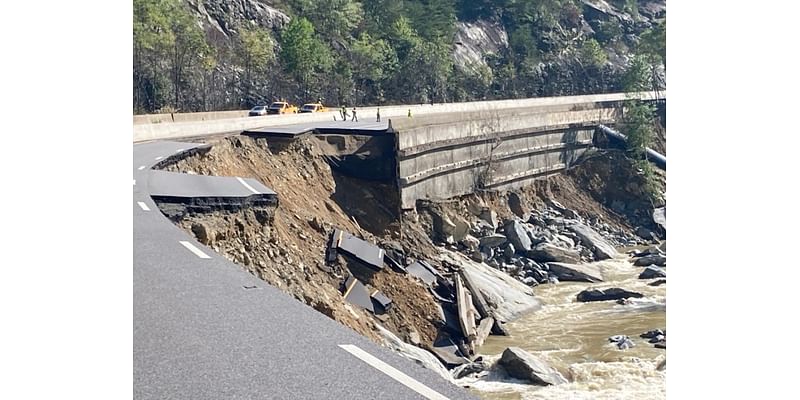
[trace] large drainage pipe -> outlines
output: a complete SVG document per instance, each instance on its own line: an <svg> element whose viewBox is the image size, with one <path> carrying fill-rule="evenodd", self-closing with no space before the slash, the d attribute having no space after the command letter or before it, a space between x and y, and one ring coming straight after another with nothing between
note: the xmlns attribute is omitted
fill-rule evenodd
<svg viewBox="0 0 800 400"><path fill-rule="evenodd" d="M666 170L666 157L663 155L649 148L646 148L647 159L663 170ZM607 135L611 138L621 142L626 143L628 138L624 135L604 125L598 125L598 129Z"/></svg>

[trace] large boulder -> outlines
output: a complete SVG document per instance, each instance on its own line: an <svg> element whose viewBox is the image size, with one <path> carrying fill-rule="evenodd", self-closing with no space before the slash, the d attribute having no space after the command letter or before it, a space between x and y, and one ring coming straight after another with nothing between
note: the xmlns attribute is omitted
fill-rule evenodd
<svg viewBox="0 0 800 400"><path fill-rule="evenodd" d="M618 255L616 249L599 234L591 228L581 223L576 223L568 226L568 229L575 233L584 245L588 248L592 250L598 260L614 258Z"/></svg>
<svg viewBox="0 0 800 400"><path fill-rule="evenodd" d="M454 226L452 235L454 241L459 242L465 238L469 234L471 227L469 222L464 219L460 217L456 217L452 219Z"/></svg>
<svg viewBox="0 0 800 400"><path fill-rule="evenodd" d="M479 218L484 221L488 224L495 230L499 225L499 219L497 214L494 210L485 209L479 214Z"/></svg>
<svg viewBox="0 0 800 400"><path fill-rule="evenodd" d="M556 210L560 213L569 218L574 219L579 218L578 214L574 211L565 207L557 201L552 199L547 198L546 201L548 205Z"/></svg>
<svg viewBox="0 0 800 400"><path fill-rule="evenodd" d="M666 256L658 254L654 254L652 255L644 256L639 258L634 261L634 265L639 266L657 265L658 266L666 266Z"/></svg>
<svg viewBox="0 0 800 400"><path fill-rule="evenodd" d="M472 197L468 199L466 205L469 212L475 216L479 216L483 211L489 209L481 198L476 196L477 197Z"/></svg>
<svg viewBox="0 0 800 400"><path fill-rule="evenodd" d="M539 262L559 262L574 263L581 262L580 253L574 250L560 247L550 243L545 242L537 245L532 249L526 252L527 257Z"/></svg>
<svg viewBox="0 0 800 400"><path fill-rule="evenodd" d="M653 217L654 222L655 222L661 226L665 231L666 229L666 206L663 207L654 209L652 217Z"/></svg>
<svg viewBox="0 0 800 400"><path fill-rule="evenodd" d="M545 386L569 383L558 371L551 367L535 356L517 347L509 347L503 353L501 358L498 363L507 371L509 375L515 378L528 380L535 384Z"/></svg>
<svg viewBox="0 0 800 400"><path fill-rule="evenodd" d="M457 367L452 370L452 375L454 379L459 379L469 375L476 374L488 370L490 366L486 361L478 361L470 363L461 365Z"/></svg>
<svg viewBox="0 0 800 400"><path fill-rule="evenodd" d="M432 215L434 232L435 231L441 239L445 239L452 236L456 228L455 224L446 214L442 213L432 210L431 215Z"/></svg>
<svg viewBox="0 0 800 400"><path fill-rule="evenodd" d="M526 214L523 207L521 199L517 193L511 192L508 196L508 204L511 211L518 217L524 219L526 218Z"/></svg>
<svg viewBox="0 0 800 400"><path fill-rule="evenodd" d="M597 282L603 282L603 277L599 267L593 264L573 264L565 263L551 262L546 264L548 267L551 274L556 276L561 281L574 281Z"/></svg>
<svg viewBox="0 0 800 400"><path fill-rule="evenodd" d="M608 340L615 345L621 350L625 350L629 348L634 347L635 345L628 336L624 335L614 335L616 336L609 337Z"/></svg>
<svg viewBox="0 0 800 400"><path fill-rule="evenodd" d="M461 243L471 251L475 251L479 248L481 244L480 240L471 235L467 234L461 241Z"/></svg>
<svg viewBox="0 0 800 400"><path fill-rule="evenodd" d="M512 220L505 224L505 233L507 238L514 246L517 251L526 251L531 250L531 241L522 223L516 220Z"/></svg>
<svg viewBox="0 0 800 400"><path fill-rule="evenodd" d="M591 289L584 290L577 295L577 300L581 302L587 302L602 301L623 299L632 298L642 298L643 296L641 293L633 292L618 288L610 288L605 290Z"/></svg>
<svg viewBox="0 0 800 400"><path fill-rule="evenodd" d="M644 227L636 227L635 234L638 236L649 241L657 240L658 236L652 231Z"/></svg>
<svg viewBox="0 0 800 400"><path fill-rule="evenodd" d="M480 238L480 245L483 246L490 247L495 248L493 247L498 247L506 243L508 240L506 236L499 234L494 234L486 236Z"/></svg>
<svg viewBox="0 0 800 400"><path fill-rule="evenodd" d="M647 279L662 278L666 278L666 271L658 267L654 266L649 266L644 269L644 271L639 275L639 279Z"/></svg>

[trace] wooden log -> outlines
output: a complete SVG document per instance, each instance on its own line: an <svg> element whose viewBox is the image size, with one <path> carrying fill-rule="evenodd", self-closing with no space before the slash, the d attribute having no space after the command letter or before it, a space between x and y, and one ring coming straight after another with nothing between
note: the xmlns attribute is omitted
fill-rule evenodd
<svg viewBox="0 0 800 400"><path fill-rule="evenodd" d="M475 342L475 346L476 348L481 346L489 335L491 331L494 324L494 318L488 317L481 320L479 325L477 329L477 336Z"/></svg>
<svg viewBox="0 0 800 400"><path fill-rule="evenodd" d="M493 317L492 309L488 305L478 287L474 283L469 275L464 269L458 271L463 278L464 283L469 290L472 294L473 303L481 318Z"/></svg>
<svg viewBox="0 0 800 400"><path fill-rule="evenodd" d="M456 289L456 296L459 320L463 335L470 342L474 341L477 335L476 331L474 314L472 311L472 301L468 290L464 286L459 275L455 273L454 278Z"/></svg>

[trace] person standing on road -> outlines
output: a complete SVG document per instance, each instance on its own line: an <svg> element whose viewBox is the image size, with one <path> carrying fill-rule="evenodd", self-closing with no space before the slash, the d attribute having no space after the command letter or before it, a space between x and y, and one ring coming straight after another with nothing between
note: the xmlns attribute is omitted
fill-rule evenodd
<svg viewBox="0 0 800 400"><path fill-rule="evenodd" d="M357 108L353 107L352 112L352 121L358 122L356 111L356 109Z"/></svg>
<svg viewBox="0 0 800 400"><path fill-rule="evenodd" d="M341 112L342 118L343 121L347 121L348 114L346 108L347 107L343 105L340 112Z"/></svg>
<svg viewBox="0 0 800 400"><path fill-rule="evenodd" d="M377 108L377 118L376 122L380 122L380 108Z"/></svg>

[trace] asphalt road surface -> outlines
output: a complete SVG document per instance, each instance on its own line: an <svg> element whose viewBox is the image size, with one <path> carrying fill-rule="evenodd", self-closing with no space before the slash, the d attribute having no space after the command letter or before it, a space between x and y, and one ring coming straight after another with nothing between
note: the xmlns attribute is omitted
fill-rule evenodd
<svg viewBox="0 0 800 400"><path fill-rule="evenodd" d="M143 399L457 399L475 398L465 390L447 382L436 374L376 344L265 283L197 242L162 215L151 198L151 181L157 172L150 169L158 161L196 146L190 143L170 142L152 142L134 145L133 185L133 343L134 399ZM171 180L171 191L195 193L212 189L194 187L195 178ZM248 192L245 185L218 190L234 195ZM233 185L239 181L227 179L225 185ZM256 183L241 177L253 187ZM256 190L266 189L260 183Z"/></svg>

